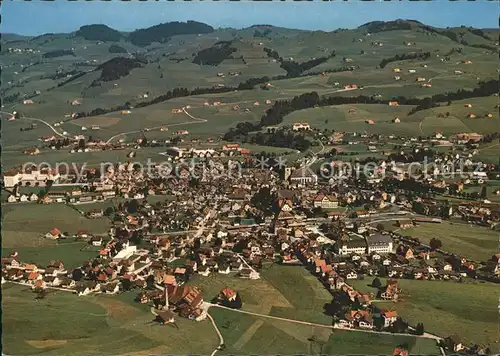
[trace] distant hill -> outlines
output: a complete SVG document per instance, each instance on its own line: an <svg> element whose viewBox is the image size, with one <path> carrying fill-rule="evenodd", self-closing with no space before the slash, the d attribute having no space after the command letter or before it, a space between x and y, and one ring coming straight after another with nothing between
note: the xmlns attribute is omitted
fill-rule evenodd
<svg viewBox="0 0 500 356"><path fill-rule="evenodd" d="M128 38L131 43L138 46L146 46L154 42L165 43L174 35L193 34L199 34L210 33L214 31L213 27L206 24L194 21L189 21L185 22L170 22L161 24L147 28L134 31L129 34Z"/></svg>
<svg viewBox="0 0 500 356"><path fill-rule="evenodd" d="M96 41L105 41L116 42L121 40L124 36L120 32L102 24L94 24L92 25L88 25L82 26L77 32L76 30L75 36L82 37L87 40Z"/></svg>
<svg viewBox="0 0 500 356"><path fill-rule="evenodd" d="M423 26L423 24L417 21L413 20L408 20L396 19L398 20L383 22L385 21L375 21L364 24L357 28L363 29L371 33L376 33L388 31L403 30L410 30L415 27L419 26Z"/></svg>

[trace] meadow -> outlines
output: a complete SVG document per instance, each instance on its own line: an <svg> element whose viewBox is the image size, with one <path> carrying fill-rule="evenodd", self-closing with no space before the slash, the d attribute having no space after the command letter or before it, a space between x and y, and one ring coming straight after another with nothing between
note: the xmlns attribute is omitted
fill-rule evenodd
<svg viewBox="0 0 500 356"><path fill-rule="evenodd" d="M3 350L7 354L40 355L92 355L115 354L140 355L155 354L208 354L217 346L218 338L209 321L195 322L186 319L176 318L177 327L160 325L153 322L154 317L149 310L139 309L115 297L101 296L78 297L68 292L51 291L44 300L35 300L36 295L26 288L8 283L2 286L2 323L5 331L2 336Z"/></svg>
<svg viewBox="0 0 500 356"><path fill-rule="evenodd" d="M498 299L497 286L489 283L461 283L450 281L430 281L408 280L398 279L398 286L402 291L400 295L400 300L396 303L381 302L376 304L385 309L395 309L401 317L412 325L422 322L426 332L434 333L442 337L446 337L455 334L459 335L467 346L472 343L487 344L495 351L500 351L498 332L498 318L497 311ZM367 292L375 292L374 288L368 286L372 281L364 280L354 280L349 282L356 289ZM383 285L385 280L381 279Z"/></svg>
<svg viewBox="0 0 500 356"><path fill-rule="evenodd" d="M486 261L493 255L498 252L498 241L499 235L497 231L482 227L467 224L461 221L450 222L445 220L442 224L421 224L413 228L400 230L399 233L406 236L417 237L424 243L429 243L432 238L439 239L442 243L442 249L446 251L450 251L477 261Z"/></svg>
<svg viewBox="0 0 500 356"><path fill-rule="evenodd" d="M438 350L433 340L419 339L409 336L398 336L374 334L352 331L344 331L304 325L258 317L215 308L211 308L209 312L214 318L224 338L226 349L220 353L225 355L238 354L277 354L286 355L309 354L327 354L331 355L362 354L372 355L381 354L390 354L396 346L407 343L412 354L437 354Z"/></svg>
<svg viewBox="0 0 500 356"><path fill-rule="evenodd" d="M45 266L51 260L62 260L67 268L73 268L79 266L84 262L96 256L96 251L85 250L87 243L74 241L71 237L66 240L56 241L42 237L52 229L56 227L62 232L68 232L70 236L81 230L85 230L95 234L105 234L109 228L109 219L97 219L90 221L71 208L63 204L42 205L33 203L20 204L4 205L2 209L2 257L7 256L13 251L17 251L22 262L30 262Z"/></svg>

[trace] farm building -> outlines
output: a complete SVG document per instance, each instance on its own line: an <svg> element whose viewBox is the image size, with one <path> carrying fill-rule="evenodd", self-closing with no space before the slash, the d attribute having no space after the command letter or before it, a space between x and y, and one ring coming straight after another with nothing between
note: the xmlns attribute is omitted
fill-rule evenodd
<svg viewBox="0 0 500 356"><path fill-rule="evenodd" d="M389 106L399 106L399 105L398 101L389 101Z"/></svg>
<svg viewBox="0 0 500 356"><path fill-rule="evenodd" d="M367 124L371 125L375 124L374 120L369 119L365 121Z"/></svg>
<svg viewBox="0 0 500 356"><path fill-rule="evenodd" d="M402 121L397 117L392 121L395 123L399 123Z"/></svg>
<svg viewBox="0 0 500 356"><path fill-rule="evenodd" d="M294 123L292 128L294 131L305 130L310 130L311 128L309 124L307 123Z"/></svg>

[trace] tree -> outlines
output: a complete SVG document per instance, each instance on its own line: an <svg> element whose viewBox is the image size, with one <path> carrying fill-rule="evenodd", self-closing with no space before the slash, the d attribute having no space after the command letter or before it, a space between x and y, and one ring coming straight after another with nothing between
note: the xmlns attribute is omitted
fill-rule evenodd
<svg viewBox="0 0 500 356"><path fill-rule="evenodd" d="M481 191L480 195L481 199L486 199L487 195L487 187L485 186L483 186L481 190Z"/></svg>
<svg viewBox="0 0 500 356"><path fill-rule="evenodd" d="M379 232L382 232L384 229L384 227L380 222L376 227Z"/></svg>
<svg viewBox="0 0 500 356"><path fill-rule="evenodd" d="M442 244L441 240L434 238L433 237L430 241L429 246L430 244L431 249L435 250L440 248L441 246L442 248Z"/></svg>
<svg viewBox="0 0 500 356"><path fill-rule="evenodd" d="M371 286L376 288L379 289L382 287L382 284L379 278L374 278L374 280L372 282Z"/></svg>
<svg viewBox="0 0 500 356"><path fill-rule="evenodd" d="M416 327L416 334L419 335L423 335L424 333L424 327L423 323L418 323Z"/></svg>
<svg viewBox="0 0 500 356"><path fill-rule="evenodd" d="M131 214L136 213L138 210L139 206L139 202L135 199L134 199L130 201L127 206L127 211Z"/></svg>
<svg viewBox="0 0 500 356"><path fill-rule="evenodd" d="M109 207L104 211L104 215L109 217L110 216L114 213L114 209L113 207Z"/></svg>
<svg viewBox="0 0 500 356"><path fill-rule="evenodd" d="M84 139L80 139L78 144L78 148L84 149L85 147L85 141Z"/></svg>

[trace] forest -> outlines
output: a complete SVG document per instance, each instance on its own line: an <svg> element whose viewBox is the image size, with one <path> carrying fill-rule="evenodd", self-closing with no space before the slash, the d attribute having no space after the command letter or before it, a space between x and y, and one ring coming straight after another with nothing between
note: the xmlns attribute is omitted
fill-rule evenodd
<svg viewBox="0 0 500 356"><path fill-rule="evenodd" d="M76 30L75 36L82 37L86 40L93 41L116 42L120 41L124 36L120 32L102 24L95 24L91 25L87 25L83 26L77 31Z"/></svg>
<svg viewBox="0 0 500 356"><path fill-rule="evenodd" d="M189 21L185 22L170 22L157 25L148 28L135 30L129 34L128 38L131 43L138 46L146 46L154 42L165 43L174 35L193 34L199 34L210 33L214 31L213 27L206 24L194 21Z"/></svg>

